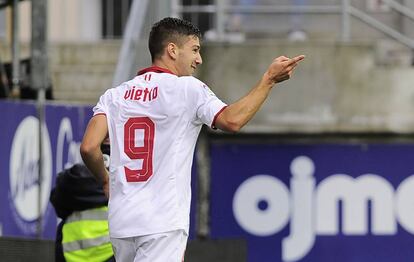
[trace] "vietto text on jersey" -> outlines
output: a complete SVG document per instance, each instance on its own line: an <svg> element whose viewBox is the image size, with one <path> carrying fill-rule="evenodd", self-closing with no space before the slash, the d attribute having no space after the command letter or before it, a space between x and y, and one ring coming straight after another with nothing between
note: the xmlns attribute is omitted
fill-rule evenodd
<svg viewBox="0 0 414 262"><path fill-rule="evenodd" d="M158 92L158 87L148 88L149 87L142 88L138 88L134 86L130 89L125 90L124 99L127 100L131 100L140 101L144 102L151 101L157 98Z"/></svg>

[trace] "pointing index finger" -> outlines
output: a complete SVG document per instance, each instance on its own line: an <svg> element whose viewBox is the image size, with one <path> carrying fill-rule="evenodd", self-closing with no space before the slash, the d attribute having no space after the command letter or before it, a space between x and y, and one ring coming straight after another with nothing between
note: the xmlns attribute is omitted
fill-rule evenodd
<svg viewBox="0 0 414 262"><path fill-rule="evenodd" d="M301 55L297 56L291 59L292 61L296 63L304 59L305 57L305 55Z"/></svg>
<svg viewBox="0 0 414 262"><path fill-rule="evenodd" d="M304 55L300 55L298 56L297 56L286 61L285 61L287 66L290 66L295 64L299 62L305 58L305 56Z"/></svg>

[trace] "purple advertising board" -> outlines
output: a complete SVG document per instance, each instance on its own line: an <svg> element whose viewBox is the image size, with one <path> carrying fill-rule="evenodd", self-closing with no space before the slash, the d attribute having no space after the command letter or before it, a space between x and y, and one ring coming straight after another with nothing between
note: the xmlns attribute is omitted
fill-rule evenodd
<svg viewBox="0 0 414 262"><path fill-rule="evenodd" d="M211 145L211 238L242 238L247 240L249 262L292 261L334 261L338 262L361 261L391 262L398 261L414 261L414 163L413 158L414 144L363 144L358 145L340 144L256 144L216 142Z"/></svg>
<svg viewBox="0 0 414 262"><path fill-rule="evenodd" d="M0 220L0 235L23 237L38 237L38 226L39 210L42 215L42 228L40 236L51 240L55 235L57 219L53 208L49 202L50 191L54 184L57 173L74 164L80 162L79 145L88 121L92 113L90 106L71 106L50 104L45 106L45 114L46 124L43 130L43 176L40 182L38 178L39 160L39 125L36 104L32 103L0 101L0 108L4 123L0 128L1 132L0 141L0 183L1 187L0 194L1 207Z"/></svg>
<svg viewBox="0 0 414 262"><path fill-rule="evenodd" d="M53 239L56 231L57 219L55 212L49 201L50 192L55 184L56 175L61 171L72 166L73 164L82 162L79 151L80 143L87 125L92 115L92 110L91 106L53 104L46 104L45 109L45 128L43 128L43 177L40 183L38 177L39 145L39 125L36 104L32 102L18 102L0 101L0 112L2 112L3 122L0 128L0 236L28 237L29 238L38 237L38 226L39 210L42 215L42 226L40 238ZM192 210L191 216L190 239L194 236L195 215ZM196 185L195 166L194 164L192 184L193 192ZM193 211L195 208L194 197L191 205Z"/></svg>

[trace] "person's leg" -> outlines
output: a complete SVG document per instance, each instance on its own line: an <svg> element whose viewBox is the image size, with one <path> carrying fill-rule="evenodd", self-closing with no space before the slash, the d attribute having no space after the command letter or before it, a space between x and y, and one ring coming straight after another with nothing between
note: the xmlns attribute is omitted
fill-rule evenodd
<svg viewBox="0 0 414 262"><path fill-rule="evenodd" d="M144 236L136 238L137 242L138 248L134 262L180 262L184 261L184 253L186 248L188 236L184 230L177 230L163 233Z"/></svg>
<svg viewBox="0 0 414 262"><path fill-rule="evenodd" d="M114 252L115 260L118 261L132 262L136 256L136 251L135 238L111 238L112 247Z"/></svg>

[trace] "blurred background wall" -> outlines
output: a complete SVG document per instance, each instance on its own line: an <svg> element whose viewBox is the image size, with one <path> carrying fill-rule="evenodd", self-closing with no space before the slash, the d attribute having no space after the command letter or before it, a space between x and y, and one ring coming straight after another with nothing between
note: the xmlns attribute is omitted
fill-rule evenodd
<svg viewBox="0 0 414 262"><path fill-rule="evenodd" d="M138 68L144 67L150 63L146 42L150 25L159 18L168 15L170 10L199 25L205 34L202 53L204 62L197 75L210 86L225 102L232 102L253 85L273 57L284 54L291 56L301 53L308 55L307 62L298 70L294 78L272 93L270 101L245 130L271 132L300 131L360 131L367 130L409 132L413 125L410 83L412 79L412 49L391 38L379 30L350 15L348 39L344 39L342 1L227 1L220 4L235 5L235 11L224 13L222 23L223 36L219 36L214 1L187 1L178 7L172 2L152 2L148 7L142 31L135 31L139 35L133 49L127 51L135 57L128 76L133 75ZM131 1L60 1L50 1L48 8L48 30L50 71L55 99L65 101L79 101L93 104L104 90L111 87L122 42L121 37L126 24ZM382 2L368 1L350 1L352 7L408 37L413 37L414 22ZM22 45L21 57L26 58L30 56L27 44L30 38L30 1L22 1L20 5L20 37ZM4 61L10 61L10 12L7 7L3 12L3 34L0 57ZM202 12L188 12L198 6ZM410 8L410 1L399 1Z"/></svg>

